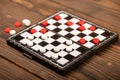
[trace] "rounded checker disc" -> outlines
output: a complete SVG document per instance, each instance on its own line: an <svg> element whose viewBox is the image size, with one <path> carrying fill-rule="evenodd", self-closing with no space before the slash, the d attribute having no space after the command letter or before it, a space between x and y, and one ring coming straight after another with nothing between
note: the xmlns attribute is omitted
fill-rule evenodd
<svg viewBox="0 0 120 80"><path fill-rule="evenodd" d="M46 21L44 21L40 24L45 27L48 25L48 22Z"/></svg>
<svg viewBox="0 0 120 80"><path fill-rule="evenodd" d="M85 23L83 20L81 20L77 23L81 26Z"/></svg>
<svg viewBox="0 0 120 80"><path fill-rule="evenodd" d="M15 27L21 27L21 22L16 21L14 24Z"/></svg>
<svg viewBox="0 0 120 80"><path fill-rule="evenodd" d="M53 18L58 21L59 20L62 18L58 15L57 15Z"/></svg>
<svg viewBox="0 0 120 80"><path fill-rule="evenodd" d="M45 48L41 48L38 50L42 53L45 53L46 51L46 49Z"/></svg>
<svg viewBox="0 0 120 80"><path fill-rule="evenodd" d="M13 35L17 32L14 30L10 30L9 34L12 35Z"/></svg>
<svg viewBox="0 0 120 80"><path fill-rule="evenodd" d="M80 26L79 29L81 31L85 30L85 27L84 26Z"/></svg>
<svg viewBox="0 0 120 80"><path fill-rule="evenodd" d="M11 29L9 28L5 28L4 32L5 31L7 33L9 33Z"/></svg>
<svg viewBox="0 0 120 80"><path fill-rule="evenodd" d="M54 52L59 52L60 50L60 49L56 47L52 50L54 50Z"/></svg>
<svg viewBox="0 0 120 80"><path fill-rule="evenodd" d="M30 26L31 24L30 20L27 19L23 19L22 23L26 26Z"/></svg>
<svg viewBox="0 0 120 80"><path fill-rule="evenodd" d="M68 45L72 45L73 42L71 40L67 40L66 43Z"/></svg>
<svg viewBox="0 0 120 80"><path fill-rule="evenodd" d="M73 49L71 47L67 47L66 50L66 51L71 52Z"/></svg>
<svg viewBox="0 0 120 80"><path fill-rule="evenodd" d="M89 29L89 30L93 31L97 28L95 26L91 26Z"/></svg>
<svg viewBox="0 0 120 80"><path fill-rule="evenodd" d="M48 31L44 28L39 31L44 34Z"/></svg>
<svg viewBox="0 0 120 80"><path fill-rule="evenodd" d="M101 41L97 38L95 38L91 41L95 44L99 44L100 42Z"/></svg>
<svg viewBox="0 0 120 80"><path fill-rule="evenodd" d="M37 32L37 30L32 28L31 30L30 28L30 33L32 34Z"/></svg>
<svg viewBox="0 0 120 80"><path fill-rule="evenodd" d="M80 44L83 44L87 41L85 39L81 38L79 41Z"/></svg>
<svg viewBox="0 0 120 80"><path fill-rule="evenodd" d="M68 21L66 24L67 26L71 26L73 23L74 22Z"/></svg>

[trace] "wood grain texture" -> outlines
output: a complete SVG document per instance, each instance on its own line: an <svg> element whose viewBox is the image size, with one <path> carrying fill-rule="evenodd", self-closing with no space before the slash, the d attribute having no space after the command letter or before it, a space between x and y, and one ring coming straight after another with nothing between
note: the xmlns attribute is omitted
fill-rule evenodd
<svg viewBox="0 0 120 80"><path fill-rule="evenodd" d="M0 67L1 65L0 70L0 80L19 80L17 79L22 80L26 80L24 79L29 80L41 80L41 79L36 77L36 76L33 75L28 72L27 72L21 68L19 67L18 67L5 59L1 57L0 58Z"/></svg>
<svg viewBox="0 0 120 80"><path fill-rule="evenodd" d="M31 20L32 24L33 24L59 11L60 10L64 10L69 12L75 15L83 18L102 26L116 32L120 34L120 4L120 0L0 0L0 79L7 80L28 80L29 77L30 79L31 80L39 80L37 79L44 80L119 80L120 78L120 50L120 40L114 44L112 44L107 48L92 57L89 61L85 62L76 69L75 70L71 70L68 74L64 75L61 75L38 63L25 57L18 51L12 48L6 44L6 40L9 36L10 35L4 33L4 28L9 27L16 30L18 32L26 27L22 26L21 28L15 28L12 24L16 21L20 21L25 18L27 18Z"/></svg>

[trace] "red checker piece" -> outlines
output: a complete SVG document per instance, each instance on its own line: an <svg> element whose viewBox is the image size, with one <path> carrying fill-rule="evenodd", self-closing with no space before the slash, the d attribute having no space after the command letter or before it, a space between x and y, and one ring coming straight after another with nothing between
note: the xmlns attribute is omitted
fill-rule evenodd
<svg viewBox="0 0 120 80"><path fill-rule="evenodd" d="M73 23L74 22L68 21L66 24L67 26L71 26Z"/></svg>
<svg viewBox="0 0 120 80"><path fill-rule="evenodd" d="M79 29L81 31L85 30L85 27L84 26L80 26Z"/></svg>
<svg viewBox="0 0 120 80"><path fill-rule="evenodd" d="M32 34L37 32L36 29L32 29L34 28L30 29L30 33Z"/></svg>
<svg viewBox="0 0 120 80"><path fill-rule="evenodd" d="M58 15L57 15L53 18L58 21L59 20L62 18Z"/></svg>
<svg viewBox="0 0 120 80"><path fill-rule="evenodd" d="M48 31L44 28L39 31L44 34Z"/></svg>
<svg viewBox="0 0 120 80"><path fill-rule="evenodd" d="M82 38L79 40L80 45L81 44L87 43L86 42L86 40Z"/></svg>
<svg viewBox="0 0 120 80"><path fill-rule="evenodd" d="M97 28L95 26L91 26L89 29L89 30L93 31Z"/></svg>
<svg viewBox="0 0 120 80"><path fill-rule="evenodd" d="M7 33L9 33L11 29L9 28L5 28L4 32L5 31Z"/></svg>
<svg viewBox="0 0 120 80"><path fill-rule="evenodd" d="M49 24L48 23L47 21L44 21L40 24L43 24L41 25L45 27Z"/></svg>
<svg viewBox="0 0 120 80"><path fill-rule="evenodd" d="M81 20L77 23L81 26L85 23L83 20Z"/></svg>
<svg viewBox="0 0 120 80"><path fill-rule="evenodd" d="M97 38L95 38L91 41L95 44L99 44L100 42L101 41Z"/></svg>
<svg viewBox="0 0 120 80"><path fill-rule="evenodd" d="M21 22L18 22L18 21L14 23L14 26L17 27L21 27Z"/></svg>

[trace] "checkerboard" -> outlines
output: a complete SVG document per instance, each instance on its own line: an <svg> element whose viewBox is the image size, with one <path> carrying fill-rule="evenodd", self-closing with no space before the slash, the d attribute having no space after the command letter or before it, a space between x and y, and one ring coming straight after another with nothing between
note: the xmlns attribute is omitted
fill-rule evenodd
<svg viewBox="0 0 120 80"><path fill-rule="evenodd" d="M117 40L118 36L117 33L113 32L109 30L87 21L81 18L75 16L71 14L64 11L61 11L51 16L44 20L35 24L36 25L31 26L28 28L8 38L7 42L11 44L9 45L14 45L24 50L30 54L33 55L39 59L51 65L57 69L63 71L65 71L70 68L69 67L74 65L75 63L80 61L82 58L83 60L85 55L87 58L87 55L92 54L108 44L116 40ZM34 33L33 31L34 29Z"/></svg>

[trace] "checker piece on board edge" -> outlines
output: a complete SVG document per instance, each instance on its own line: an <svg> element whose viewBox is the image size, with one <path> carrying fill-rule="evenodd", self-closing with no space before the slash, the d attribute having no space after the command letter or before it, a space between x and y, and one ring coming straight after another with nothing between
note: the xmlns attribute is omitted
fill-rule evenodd
<svg viewBox="0 0 120 80"><path fill-rule="evenodd" d="M41 61L41 62L51 66L52 67L57 71L60 72L64 73L68 71L70 69L75 67L73 66L77 64L77 62L82 62L85 58L89 58L90 55L92 55L102 49L109 44L116 41L118 38L118 34L109 30L99 26L95 24L81 18L75 16L69 13L64 11L61 11L36 24L27 28L20 32L8 38L7 43L15 48L19 49L21 51L25 54L29 55Z"/></svg>

